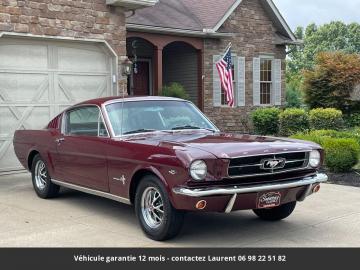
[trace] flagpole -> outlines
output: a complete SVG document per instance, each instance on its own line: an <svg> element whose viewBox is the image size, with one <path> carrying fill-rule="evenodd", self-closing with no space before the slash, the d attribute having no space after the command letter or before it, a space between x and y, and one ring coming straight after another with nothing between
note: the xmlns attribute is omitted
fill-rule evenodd
<svg viewBox="0 0 360 270"><path fill-rule="evenodd" d="M226 48L224 52L224 55L226 55L226 54L231 47L232 47L232 43L230 41Z"/></svg>

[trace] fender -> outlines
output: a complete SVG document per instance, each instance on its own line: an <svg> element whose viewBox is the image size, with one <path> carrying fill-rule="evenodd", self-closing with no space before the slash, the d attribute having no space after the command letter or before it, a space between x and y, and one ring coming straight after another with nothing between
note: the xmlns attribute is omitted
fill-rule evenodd
<svg viewBox="0 0 360 270"><path fill-rule="evenodd" d="M167 183L166 179L159 169L153 165L140 165L136 167L131 176L131 180L128 187L128 197L129 199L131 195L130 194L131 184L134 180L134 175L135 177L136 173L142 170L148 171L151 173L152 173L158 177L163 184L168 193L171 202L173 205L174 201L173 200L172 187L170 187L168 181Z"/></svg>

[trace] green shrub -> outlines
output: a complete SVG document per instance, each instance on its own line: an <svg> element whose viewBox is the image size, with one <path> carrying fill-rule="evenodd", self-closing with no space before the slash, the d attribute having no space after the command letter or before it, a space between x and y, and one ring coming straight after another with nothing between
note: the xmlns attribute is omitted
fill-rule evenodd
<svg viewBox="0 0 360 270"><path fill-rule="evenodd" d="M286 107L289 108L299 108L303 106L301 92L298 90L290 87L286 89Z"/></svg>
<svg viewBox="0 0 360 270"><path fill-rule="evenodd" d="M308 133L300 133L292 136L290 137L292 138L306 141L310 141L316 143L320 145L324 144L323 143L324 138L320 136L315 135Z"/></svg>
<svg viewBox="0 0 360 270"><path fill-rule="evenodd" d="M353 139L338 139L330 138L324 140L322 145L325 150L325 163L328 168L333 172L347 172L351 170L353 166L357 164L359 160L360 147L357 141Z"/></svg>
<svg viewBox="0 0 360 270"><path fill-rule="evenodd" d="M354 113L344 116L344 119L346 126L350 128L355 127L360 127L360 113Z"/></svg>
<svg viewBox="0 0 360 270"><path fill-rule="evenodd" d="M325 165L333 172L348 172L358 163L360 154L359 133L353 132L342 132L331 130L319 130L306 133L300 133L291 137L293 138L302 140L315 142L323 147L325 151Z"/></svg>
<svg viewBox="0 0 360 270"><path fill-rule="evenodd" d="M274 135L278 133L278 123L280 111L280 109L273 107L271 108L260 108L256 110L251 113L251 117L254 127L256 133L262 135Z"/></svg>
<svg viewBox="0 0 360 270"><path fill-rule="evenodd" d="M291 108L293 109L287 109L280 113L279 116L279 133L284 136L287 136L292 135L299 132L303 132L309 129L309 119L308 115L305 110L301 109Z"/></svg>
<svg viewBox="0 0 360 270"><path fill-rule="evenodd" d="M323 137L339 138L343 138L354 139L360 144L360 129L354 129L346 131L327 130L315 130L310 132L311 135Z"/></svg>
<svg viewBox="0 0 360 270"><path fill-rule="evenodd" d="M359 102L351 100L351 96L353 90L360 80L360 53L347 53L343 51L333 51L333 48L328 52L317 52L320 51L328 51L319 44L316 49L315 65L308 66L302 73L303 77L302 90L304 94L304 102L311 108L316 108L323 107L340 109L344 112L354 112L359 110ZM299 54L305 56L304 59L309 59L309 54ZM321 33L320 29L313 32Z"/></svg>
<svg viewBox="0 0 360 270"><path fill-rule="evenodd" d="M179 98L187 100L191 99L190 98L184 87L181 84L177 83L171 83L170 85L162 87L161 94L163 96Z"/></svg>
<svg viewBox="0 0 360 270"><path fill-rule="evenodd" d="M319 109L315 109L311 110L309 114L310 128L314 130L329 129L339 130L339 129L343 128L344 124L342 113L341 111L336 109L330 108L322 109L324 108L317 108Z"/></svg>

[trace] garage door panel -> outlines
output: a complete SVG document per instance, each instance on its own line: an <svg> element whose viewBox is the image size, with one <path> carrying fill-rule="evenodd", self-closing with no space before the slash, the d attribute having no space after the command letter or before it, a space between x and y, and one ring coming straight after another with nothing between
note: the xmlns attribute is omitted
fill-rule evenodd
<svg viewBox="0 0 360 270"><path fill-rule="evenodd" d="M50 118L50 110L49 106L35 106L37 105L29 106L11 106L6 107L1 106L0 109L1 120L0 131L0 136L12 136L15 130L23 128L28 129L34 129L43 128L48 122Z"/></svg>
<svg viewBox="0 0 360 270"><path fill-rule="evenodd" d="M103 76L69 75L58 75L58 90L59 88L57 99L60 102L77 102L102 96L112 95L107 82L107 81L111 79L107 76Z"/></svg>
<svg viewBox="0 0 360 270"><path fill-rule="evenodd" d="M13 150L12 141L15 130L20 129L41 129L56 115L73 104L88 99L113 95L112 72L115 69L111 66L114 61L106 51L105 46L96 45L91 43L76 43L64 41L47 41L12 38L0 38L0 114L1 118L0 125L0 172L21 169L21 165L18 161Z"/></svg>
<svg viewBox="0 0 360 270"><path fill-rule="evenodd" d="M0 131L0 137L9 137L9 138L14 135L15 130L23 128L25 129L29 129L32 127L27 123L26 119L28 116L27 114L32 110L27 108L29 107L24 107L9 105L11 106L5 107L1 106L0 109L1 120Z"/></svg>
<svg viewBox="0 0 360 270"><path fill-rule="evenodd" d="M15 130L22 129L40 129L44 127L47 123L49 119L50 111L49 106L36 107L34 106L30 107L20 106L11 106L11 109L4 107L0 107L0 114L2 120L0 126L0 138L1 142L0 153L0 171L7 170L13 170L17 168L19 169L20 165L14 153L12 142L12 138L14 134ZM14 111L18 112L15 115Z"/></svg>
<svg viewBox="0 0 360 270"><path fill-rule="evenodd" d="M33 45L29 44L25 45L22 43L18 44L6 44L0 45L0 52L1 58L0 65L0 69L4 68L9 69L9 68L16 69L40 69L44 70L48 68L48 63L47 59L48 55L48 47L44 45L45 46Z"/></svg>
<svg viewBox="0 0 360 270"><path fill-rule="evenodd" d="M0 172L6 168L8 172L9 171L12 170L16 170L20 169L19 162L13 151L13 148L12 141L7 138L0 138Z"/></svg>
<svg viewBox="0 0 360 270"><path fill-rule="evenodd" d="M40 101L44 103L49 103L49 81L48 74L20 73L10 73L0 73L0 103L21 103L36 102Z"/></svg>
<svg viewBox="0 0 360 270"><path fill-rule="evenodd" d="M59 70L68 71L96 72L108 72L110 67L108 62L109 57L101 51L95 50L86 50L79 48L73 48L63 47L58 49L58 64Z"/></svg>

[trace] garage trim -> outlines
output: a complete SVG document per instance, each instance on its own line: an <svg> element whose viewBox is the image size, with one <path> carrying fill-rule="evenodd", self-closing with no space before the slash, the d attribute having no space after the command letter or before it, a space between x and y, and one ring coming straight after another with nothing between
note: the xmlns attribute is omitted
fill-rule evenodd
<svg viewBox="0 0 360 270"><path fill-rule="evenodd" d="M88 49L86 48L97 47L107 56L109 71L107 74L109 91L107 94L115 95L119 95L119 82L122 78L118 71L120 70L119 61L119 57L110 45L104 40L80 38L65 37L61 37L38 35L26 34L7 32L0 32L0 44L4 39L5 45L8 40L15 39L27 41L29 43L37 43L44 42L49 44L54 43L68 43L70 47ZM6 166L0 169L0 174L9 173L14 173L24 171L14 166ZM50 69L47 71L37 70L38 74L42 73L46 74L49 71L54 72ZM52 76L46 82L51 87L53 78ZM78 74L83 75L87 75L88 72L90 76L92 71L86 71ZM68 73L70 74L73 72L64 70L58 70L64 74ZM26 74L32 72L25 70L21 70L22 73ZM48 58L52 61L51 59L55 59L53 63L57 63L57 58ZM8 138L5 135L4 139L6 144ZM38 107L45 107L42 104L38 105ZM57 52L57 50L50 50L50 52ZM22 113L29 116L30 112L26 113ZM8 148L4 146L4 152ZM40 87L43 88L42 83L41 82ZM51 91L50 87L47 91ZM51 107L50 108L50 115L51 113ZM59 81L61 83L60 78ZM65 96L66 92L64 92Z"/></svg>
<svg viewBox="0 0 360 270"><path fill-rule="evenodd" d="M40 40L47 40L54 41L58 40L62 41L66 41L92 43L99 43L104 44L114 57L114 63L112 63L114 70L116 74L112 74L116 78L113 78L113 83L117 85L115 87L116 93L119 93L119 85L118 83L120 78L119 77L119 57L113 49L106 40L93 39L81 38L68 37L60 36L54 36L38 35L28 34L9 32L0 32L0 39L4 37L11 37L30 38Z"/></svg>

